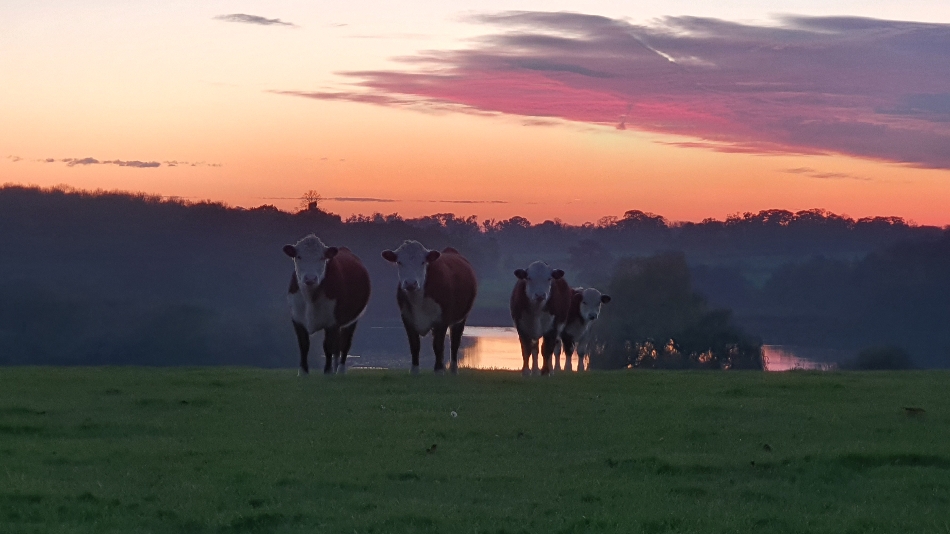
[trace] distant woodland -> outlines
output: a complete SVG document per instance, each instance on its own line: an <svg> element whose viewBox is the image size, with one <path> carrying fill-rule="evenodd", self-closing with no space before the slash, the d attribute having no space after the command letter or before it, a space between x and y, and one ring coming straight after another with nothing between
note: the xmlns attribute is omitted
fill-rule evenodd
<svg viewBox="0 0 950 534"><path fill-rule="evenodd" d="M564 270L572 286L593 286L613 292L615 301L604 310L602 351L594 365L610 368L643 363L642 355L631 358L631 347L663 346L669 336L710 334L737 344L783 344L841 350L853 355L883 347L907 356L915 367L950 367L950 229L914 225L895 217L854 219L817 209L799 212L772 210L734 215L722 220L679 223L636 210L576 227L553 219L534 225L522 217L487 221L445 213L413 219L379 213L345 219L320 209L318 201L293 214L268 205L246 210L209 202L187 202L140 194L46 189L8 185L0 188L0 364L95 364L295 366L295 345L284 300L292 265L280 247L313 232L329 245L350 247L362 259L372 276L373 294L353 349L370 342L372 326L398 326L394 270L379 254L407 239L417 239L431 249L452 245L469 258L479 275L480 291L469 325L510 326L507 301L515 279L512 272L538 258ZM685 303L689 321L665 308L673 296Z"/></svg>

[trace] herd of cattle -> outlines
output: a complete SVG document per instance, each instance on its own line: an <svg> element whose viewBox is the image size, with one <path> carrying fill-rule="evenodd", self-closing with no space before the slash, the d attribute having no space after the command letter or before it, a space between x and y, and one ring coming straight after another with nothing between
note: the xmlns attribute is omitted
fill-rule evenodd
<svg viewBox="0 0 950 534"><path fill-rule="evenodd" d="M300 351L300 374L309 373L308 358L311 336L321 330L325 332L323 347L326 360L323 373L344 372L357 322L365 310L370 296L370 277L359 258L346 248L328 247L317 237L312 234L282 249L295 263L287 296ZM453 374L458 373L458 353L466 321L477 295L477 281L472 265L456 250L450 247L440 251L426 249L420 242L406 240L398 249L382 251L382 258L396 265L399 279L396 297L408 338L414 374L419 372L420 338L432 331L436 373L444 373L445 336L449 332L451 343L451 361L449 367ZM540 372L543 376L551 372L555 353L563 346L567 370L576 346L578 357L578 370L582 370L591 323L598 318L602 304L610 301L610 297L592 288L570 288L562 272L536 260L525 269L517 269L514 273L517 279L510 300L511 315L519 337L524 361L522 374L530 374L529 357L537 373L539 353L542 361Z"/></svg>

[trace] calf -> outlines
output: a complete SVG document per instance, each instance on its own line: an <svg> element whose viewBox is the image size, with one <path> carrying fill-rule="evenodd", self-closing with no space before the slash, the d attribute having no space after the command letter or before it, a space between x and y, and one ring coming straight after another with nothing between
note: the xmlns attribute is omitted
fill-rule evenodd
<svg viewBox="0 0 950 534"><path fill-rule="evenodd" d="M518 333L523 355L523 375L530 374L528 362L532 356L534 373L538 372L538 358L539 340L542 340L541 351L543 361L541 375L548 375L552 369L551 358L560 332L566 322L571 299L570 288L563 276L564 272L559 269L553 269L543 262L535 261L526 269L518 269L514 273L518 279L513 290L510 301L511 315Z"/></svg>
<svg viewBox="0 0 950 534"><path fill-rule="evenodd" d="M370 279L367 271L359 259L347 248L328 247L312 233L293 245L285 245L283 251L294 260L295 270L291 278L287 297L300 352L300 374L308 374L309 370L307 358L310 345L310 336L320 330L324 331L323 349L326 358L324 373L340 372L345 373L346 358L350 349L358 320L364 312L370 295Z"/></svg>
<svg viewBox="0 0 950 534"><path fill-rule="evenodd" d="M477 280L473 269L467 260L454 248L447 248L440 252L426 249L420 242L407 240L396 251L388 250L382 252L382 257L397 265L399 281L397 289L397 301L408 338L412 360L412 373L417 374L419 370L420 337L432 332L434 353L436 359L434 369L436 373L444 373L444 354L446 331L451 329L451 373L458 374L458 352L466 320L477 294Z"/></svg>
<svg viewBox="0 0 950 534"><path fill-rule="evenodd" d="M591 337L591 325L599 317L602 304L610 303L610 297L593 288L572 288L571 293L571 301L565 325L561 332L560 337L565 357L565 370L570 371L572 367L571 359L576 344L577 354L578 371L584 370L584 360L589 353ZM556 367L559 367L560 357L560 347L556 352L555 357Z"/></svg>

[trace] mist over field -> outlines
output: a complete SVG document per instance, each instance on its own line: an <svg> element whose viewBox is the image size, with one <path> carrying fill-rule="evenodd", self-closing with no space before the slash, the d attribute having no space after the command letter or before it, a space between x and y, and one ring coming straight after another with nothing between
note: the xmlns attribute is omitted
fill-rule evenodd
<svg viewBox="0 0 950 534"><path fill-rule="evenodd" d="M370 271L374 291L357 331L353 353L371 349L409 358L395 300L396 272L379 254L412 238L432 249L454 246L470 260L479 276L479 296L467 324L477 326L509 326L508 297L515 280L512 271L540 258L565 271L570 285L611 288L645 265L685 265L684 276L674 282L698 306L757 343L786 344L839 350L852 355L872 347L888 347L905 352L916 367L950 367L950 231L889 217L853 219L818 210L794 213L775 209L694 223L678 223L637 210L576 227L552 219L535 225L520 217L497 221L445 214L406 220L395 214L352 217L346 220L317 208L291 213L269 206L247 209L121 193L97 193L7 185L0 189L0 364L245 365L286 368L296 365L296 345L284 298L293 267L280 248L312 232L329 245L350 247ZM661 311L645 300L635 312L651 318ZM605 325L616 319L620 306L604 307ZM593 361L592 365L612 367L610 358Z"/></svg>

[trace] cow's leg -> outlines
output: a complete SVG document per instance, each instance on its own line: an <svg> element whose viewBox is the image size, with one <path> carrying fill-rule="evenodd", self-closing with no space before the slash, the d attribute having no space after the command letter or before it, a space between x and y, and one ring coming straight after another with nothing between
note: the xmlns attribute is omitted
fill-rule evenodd
<svg viewBox="0 0 950 534"><path fill-rule="evenodd" d="M306 375L309 373L308 360L308 354L310 346L310 336L305 327L296 321L292 321L293 326L296 334L300 355L300 365L298 375Z"/></svg>
<svg viewBox="0 0 950 534"><path fill-rule="evenodd" d="M572 362L571 362L575 347L574 340L570 336L565 334L561 338L563 349L565 356L565 365L564 369L567 371L572 371Z"/></svg>
<svg viewBox="0 0 950 534"><path fill-rule="evenodd" d="M532 364L532 374L536 375L539 374L539 366L538 362L539 352L538 354L539 346L539 340L533 340L531 348Z"/></svg>
<svg viewBox="0 0 950 534"><path fill-rule="evenodd" d="M581 343L578 343L577 350L578 367L578 371L582 371L585 370L585 360L588 354L588 342L585 341Z"/></svg>
<svg viewBox="0 0 950 534"><path fill-rule="evenodd" d="M542 364L541 375L545 376L550 374L552 370L552 358L555 344L556 344L558 335L556 331L545 334L542 339L541 348Z"/></svg>
<svg viewBox="0 0 950 534"><path fill-rule="evenodd" d="M445 370L444 363L445 339L448 326L438 325L432 328L433 344L433 350L435 354L435 361L434 370L436 373L443 374Z"/></svg>
<svg viewBox="0 0 950 534"><path fill-rule="evenodd" d="M419 357L421 345L420 344L420 336L413 326L404 320L404 326L407 334L411 355L411 374L419 374Z"/></svg>
<svg viewBox="0 0 950 534"><path fill-rule="evenodd" d="M523 363L522 376L530 376L529 359L532 353L532 341L523 335L519 335L519 340L520 340L523 358Z"/></svg>
<svg viewBox="0 0 950 534"><path fill-rule="evenodd" d="M352 345L352 341L357 324L355 323L341 329L340 346L340 363L337 372L344 375L346 371L346 360Z"/></svg>
<svg viewBox="0 0 950 534"><path fill-rule="evenodd" d="M452 374L458 374L458 354L465 324L464 319L462 322L454 324L450 327L451 337L450 335L451 347L451 359L450 370Z"/></svg>
<svg viewBox="0 0 950 534"><path fill-rule="evenodd" d="M559 340L555 345L553 352L554 371L561 371L560 361L560 357L562 352L562 344ZM565 365L569 365L569 361L567 361Z"/></svg>
<svg viewBox="0 0 950 534"><path fill-rule="evenodd" d="M340 331L339 327L329 327L324 330L325 334L323 346L326 359L324 370L324 374L332 374L334 371L333 365L335 356L339 355L340 339Z"/></svg>

